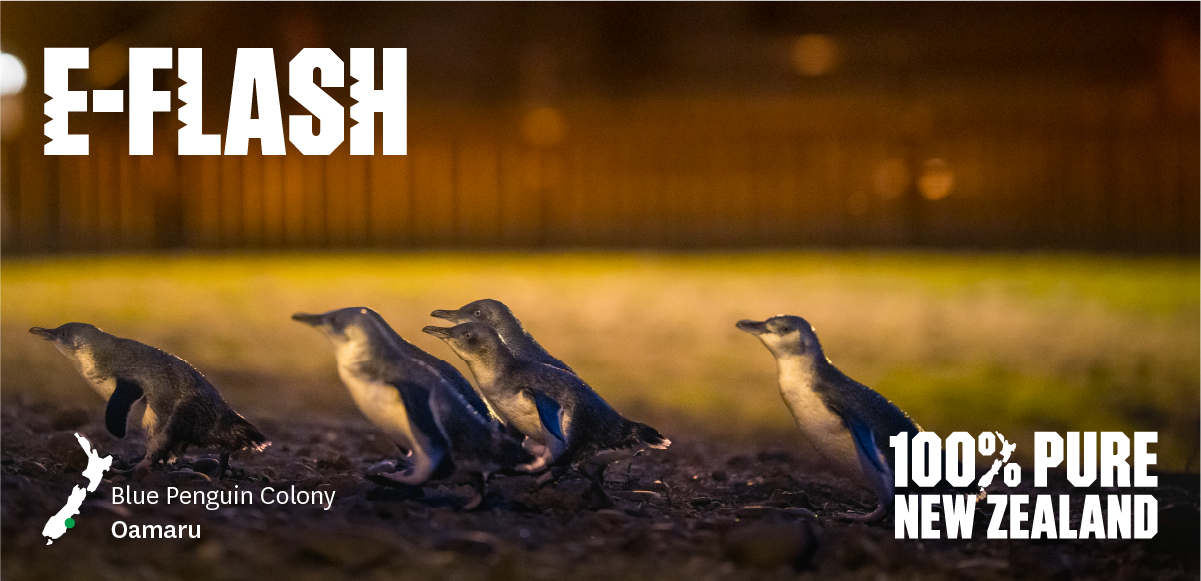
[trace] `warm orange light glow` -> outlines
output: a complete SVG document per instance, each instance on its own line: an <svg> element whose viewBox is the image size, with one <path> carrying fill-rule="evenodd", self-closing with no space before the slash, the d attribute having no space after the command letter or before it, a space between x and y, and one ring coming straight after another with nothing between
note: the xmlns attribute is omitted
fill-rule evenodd
<svg viewBox="0 0 1201 581"><path fill-rule="evenodd" d="M567 125L565 117L559 110L549 107L541 107L528 111L524 116L521 129L523 137L528 144L537 147L551 147L559 144L566 138L567 130Z"/></svg>
<svg viewBox="0 0 1201 581"><path fill-rule="evenodd" d="M910 185L912 177L908 167L904 160L895 158L885 160L878 165L875 172L874 183L876 193L883 199L888 200L900 197Z"/></svg>
<svg viewBox="0 0 1201 581"><path fill-rule="evenodd" d="M807 34L799 37L794 41L792 49L792 58L793 64L797 71L806 76L818 76L830 73L837 67L839 59L839 51L837 43L831 37L817 34Z"/></svg>
<svg viewBox="0 0 1201 581"><path fill-rule="evenodd" d="M113 86L123 78L128 73L128 47L118 39L113 39L90 52L88 75L94 86L98 88L105 88Z"/></svg>
<svg viewBox="0 0 1201 581"><path fill-rule="evenodd" d="M923 197L930 200L942 199L950 194L954 186L954 174L945 160L939 159L930 159L924 164L921 176L918 181L918 189Z"/></svg>
<svg viewBox="0 0 1201 581"><path fill-rule="evenodd" d="M13 95L5 95L0 98L0 137L8 138L19 133L24 121L23 108L23 97L20 93Z"/></svg>

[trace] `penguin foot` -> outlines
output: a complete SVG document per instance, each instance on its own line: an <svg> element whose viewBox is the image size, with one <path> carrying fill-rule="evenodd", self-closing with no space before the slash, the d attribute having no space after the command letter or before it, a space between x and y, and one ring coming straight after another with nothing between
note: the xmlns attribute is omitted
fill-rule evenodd
<svg viewBox="0 0 1201 581"><path fill-rule="evenodd" d="M382 461L373 465L367 469L367 475L372 475L395 472L397 468L396 464L391 461Z"/></svg>
<svg viewBox="0 0 1201 581"><path fill-rule="evenodd" d="M486 492L487 476L481 473L472 473L470 485L473 492L473 497L463 506L463 510L468 511L482 510L486 507L484 502Z"/></svg>
<svg viewBox="0 0 1201 581"><path fill-rule="evenodd" d="M552 459L552 455L549 448L534 441L527 436L522 443L522 447L528 451L535 459L529 463L517 466L518 470L529 473L536 473L546 468L550 463Z"/></svg>
<svg viewBox="0 0 1201 581"><path fill-rule="evenodd" d="M483 493L477 490L473 493L473 497L461 508L465 511L473 511L482 510L486 508L484 501L485 498Z"/></svg>

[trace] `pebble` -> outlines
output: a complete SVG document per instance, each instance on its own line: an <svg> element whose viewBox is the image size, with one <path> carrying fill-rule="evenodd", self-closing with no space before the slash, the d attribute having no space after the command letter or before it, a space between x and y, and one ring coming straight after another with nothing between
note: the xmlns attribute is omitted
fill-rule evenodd
<svg viewBox="0 0 1201 581"><path fill-rule="evenodd" d="M220 465L219 460L211 458L202 458L195 461L192 465L192 469L196 472L213 475L214 476Z"/></svg>
<svg viewBox="0 0 1201 581"><path fill-rule="evenodd" d="M799 570L807 567L819 544L819 540L813 528L806 523L756 523L740 526L730 531L723 540L723 549L726 558L738 565L766 569L772 569L787 565Z"/></svg>
<svg viewBox="0 0 1201 581"><path fill-rule="evenodd" d="M807 493L803 491L793 492L789 492L781 490L777 490L772 495L770 500L783 503L785 503L787 506L781 508L794 507L812 509L813 506Z"/></svg>
<svg viewBox="0 0 1201 581"><path fill-rule="evenodd" d="M591 481L581 479L562 482L542 489L537 496L538 503L546 507L567 510L594 510L612 507L612 500L595 489Z"/></svg>
<svg viewBox="0 0 1201 581"><path fill-rule="evenodd" d="M347 569L363 570L366 565L382 562L399 548L388 540L371 535L348 533L315 532L307 535L302 544L303 551L333 565Z"/></svg>
<svg viewBox="0 0 1201 581"><path fill-rule="evenodd" d="M873 532L859 528L852 528L842 536L834 550L835 560L848 569L859 569L871 563L886 570L895 560L897 549L891 538L873 538Z"/></svg>
<svg viewBox="0 0 1201 581"><path fill-rule="evenodd" d="M749 506L740 508L735 511L735 516L740 519L761 519L770 518L783 519L816 518L815 514L811 511L804 509L791 508L787 509L765 506Z"/></svg>
<svg viewBox="0 0 1201 581"><path fill-rule="evenodd" d="M50 423L55 430L75 430L88 423L90 419L90 415L87 411L77 408L69 408L55 412Z"/></svg>
<svg viewBox="0 0 1201 581"><path fill-rule="evenodd" d="M714 517L700 520L696 525L696 529L719 531L727 531L739 523L736 519L727 517Z"/></svg>
<svg viewBox="0 0 1201 581"><path fill-rule="evenodd" d="M157 470L153 470L137 481L146 489L162 489L172 485L171 479L167 473Z"/></svg>
<svg viewBox="0 0 1201 581"><path fill-rule="evenodd" d="M433 547L435 551L448 551L472 558L483 560L488 558L497 553L500 547L500 540L493 535L482 531L467 531L445 537L435 543Z"/></svg>
<svg viewBox="0 0 1201 581"><path fill-rule="evenodd" d="M628 515L623 512L607 508L598 510L592 513L591 521L596 527L607 529L611 529L625 525L630 519Z"/></svg>
<svg viewBox="0 0 1201 581"><path fill-rule="evenodd" d="M609 493L611 497L632 502L646 503L658 506L667 506L667 501L661 494L651 491L615 491Z"/></svg>
<svg viewBox="0 0 1201 581"><path fill-rule="evenodd" d="M168 473L168 477L172 485L177 486L183 486L188 484L201 482L206 483L211 482L211 479L205 474L193 471L184 471L182 470Z"/></svg>
<svg viewBox="0 0 1201 581"><path fill-rule="evenodd" d="M816 515L813 511L806 508L798 508L795 507L784 509L785 513L792 515L799 518L817 519Z"/></svg>
<svg viewBox="0 0 1201 581"><path fill-rule="evenodd" d="M87 468L88 462L88 456L73 433L68 431L54 433L50 438L47 445L51 458L57 462L63 464L64 468L73 471L81 471Z"/></svg>
<svg viewBox="0 0 1201 581"><path fill-rule="evenodd" d="M41 463L33 461L22 461L20 464L19 472L32 477L37 478L46 476L49 470Z"/></svg>

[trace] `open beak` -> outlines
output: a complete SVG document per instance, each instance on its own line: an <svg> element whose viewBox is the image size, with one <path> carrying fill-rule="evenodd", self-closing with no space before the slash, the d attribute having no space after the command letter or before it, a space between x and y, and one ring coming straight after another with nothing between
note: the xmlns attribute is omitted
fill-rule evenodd
<svg viewBox="0 0 1201 581"><path fill-rule="evenodd" d="M736 325L738 329L751 334L758 335L764 334L769 332L766 321L759 322L745 319L739 321Z"/></svg>
<svg viewBox="0 0 1201 581"><path fill-rule="evenodd" d="M324 316L319 314L295 313L291 318L296 321L304 323L314 327L322 325L324 322Z"/></svg>
<svg viewBox="0 0 1201 581"><path fill-rule="evenodd" d="M436 310L429 315L436 318L452 321L457 323L464 319L458 310Z"/></svg>
<svg viewBox="0 0 1201 581"><path fill-rule="evenodd" d="M39 336L48 341L52 341L56 340L55 332L53 329L49 329L38 327L33 327L28 331L32 334Z"/></svg>
<svg viewBox="0 0 1201 581"><path fill-rule="evenodd" d="M422 329L422 332L439 338L444 340L451 338L451 328L432 326L427 326Z"/></svg>

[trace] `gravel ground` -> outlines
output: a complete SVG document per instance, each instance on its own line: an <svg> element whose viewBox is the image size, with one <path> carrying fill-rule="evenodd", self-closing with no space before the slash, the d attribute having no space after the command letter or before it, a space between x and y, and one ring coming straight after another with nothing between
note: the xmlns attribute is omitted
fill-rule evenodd
<svg viewBox="0 0 1201 581"><path fill-rule="evenodd" d="M453 482L431 483L420 489L381 488L361 477L371 465L395 455L395 450L366 420L359 417L255 420L275 443L264 452L235 454L232 475L217 483L201 473L213 466L212 455L190 455L136 483L113 473L85 501L75 527L49 547L40 533L45 521L60 508L88 463L72 434L80 432L121 470L134 464L143 451L140 432L119 441L105 433L100 412L32 402L8 401L2 410L0 571L5 579L423 579L778 579L788 578L879 579L1198 579L1198 475L1160 475L1158 535L1152 540L1032 541L984 540L987 518L978 514L973 540L894 540L892 518L872 526L840 520L839 513L872 509L872 498L847 482L807 470L790 435L760 435L731 440L670 417L653 423L675 442L667 451L653 451L609 468L603 496L572 475L539 489L531 476L498 476L490 480L485 510L462 511L471 489ZM112 488L118 486L133 490L252 490L255 503L210 509L193 505L113 505ZM200 539L117 539L112 532L113 523L199 525ZM336 492L332 506L262 504L261 489L290 490ZM1085 493L1054 484L1050 493Z"/></svg>

